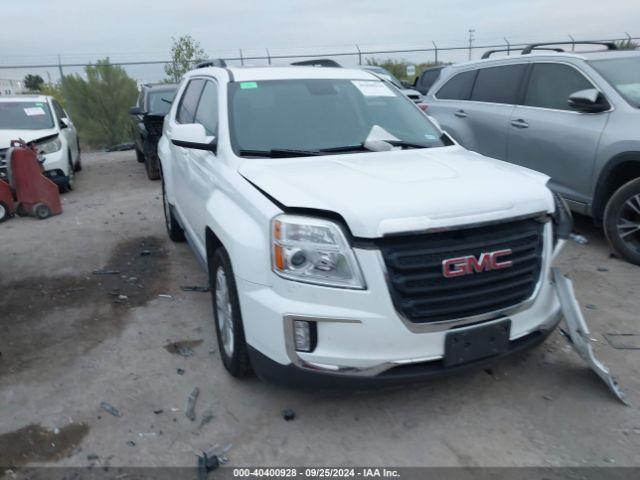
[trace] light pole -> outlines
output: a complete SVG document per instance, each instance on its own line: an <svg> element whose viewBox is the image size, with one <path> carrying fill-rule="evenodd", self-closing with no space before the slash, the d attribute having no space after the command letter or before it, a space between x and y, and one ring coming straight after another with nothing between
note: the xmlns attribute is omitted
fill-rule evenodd
<svg viewBox="0 0 640 480"><path fill-rule="evenodd" d="M475 29L470 29L468 30L469 34L469 40L468 38L469 46L468 59L471 60L472 54L472 46L473 42L475 39L474 32L475 34Z"/></svg>

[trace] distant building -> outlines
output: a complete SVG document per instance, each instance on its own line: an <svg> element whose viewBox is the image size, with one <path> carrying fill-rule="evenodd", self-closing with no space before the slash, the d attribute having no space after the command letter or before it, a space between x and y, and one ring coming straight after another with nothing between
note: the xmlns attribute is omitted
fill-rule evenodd
<svg viewBox="0 0 640 480"><path fill-rule="evenodd" d="M8 79L4 79L0 78L0 96L5 95L13 95L17 94L26 93L26 90L24 86L24 82L21 80Z"/></svg>

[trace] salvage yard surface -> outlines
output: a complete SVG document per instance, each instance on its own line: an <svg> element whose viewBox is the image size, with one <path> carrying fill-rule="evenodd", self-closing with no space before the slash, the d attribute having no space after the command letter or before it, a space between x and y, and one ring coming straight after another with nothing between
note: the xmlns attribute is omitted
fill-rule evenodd
<svg viewBox="0 0 640 480"><path fill-rule="evenodd" d="M622 406L557 331L539 348L497 363L491 369L399 388L349 393L296 391L267 385L254 378L238 382L226 373L218 358L209 293L182 290L181 286L205 286L208 280L186 244L172 244L165 235L159 183L148 181L133 152L85 154L74 192L63 196L64 215L43 221L16 217L0 227L0 466L42 465L95 466L195 466L199 451L231 445L226 455L231 466L258 465L538 466L640 465L640 268L611 257L602 233L585 218L577 218L576 231L589 239L587 246L569 242L556 265L571 276L594 339L596 353L618 378L633 406ZM187 398L196 392L194 421L186 417ZM296 419L284 421L282 410L293 409Z"/></svg>

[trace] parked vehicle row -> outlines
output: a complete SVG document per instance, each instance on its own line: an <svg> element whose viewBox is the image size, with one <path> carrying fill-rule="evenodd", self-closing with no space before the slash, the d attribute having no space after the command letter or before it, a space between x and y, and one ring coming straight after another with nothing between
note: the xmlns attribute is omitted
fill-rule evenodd
<svg viewBox="0 0 640 480"><path fill-rule="evenodd" d="M57 100L50 96L34 95L21 95L17 96L0 96L0 175L7 175L3 173L6 154L12 140L23 140L29 143L34 143L38 151L44 158L44 174L58 185L62 193L73 189L76 173L82 169L79 139L74 125L69 116Z"/></svg>
<svg viewBox="0 0 640 480"><path fill-rule="evenodd" d="M142 86L136 105L129 110L134 122L133 130L137 162L144 163L148 178L152 180L160 179L157 145L162 133L163 121L171 106L177 88L176 84L149 84Z"/></svg>
<svg viewBox="0 0 640 480"><path fill-rule="evenodd" d="M442 127L466 148L547 174L551 177L550 187L564 197L574 211L591 216L603 224L605 232L613 249L622 257L633 263L640 263L640 51L615 51L612 45L607 45L611 50L580 54L558 51L543 51L503 58L492 58L446 67L426 96L427 112L439 121Z"/></svg>
<svg viewBox="0 0 640 480"><path fill-rule="evenodd" d="M445 133L397 89L372 73L360 69L297 67L207 67L186 74L165 122L158 149L161 165L163 200L168 235L174 241L186 240L209 273L215 325L222 361L232 376L243 376L254 370L263 378L282 383L348 385L405 382L476 366L542 342L557 325L562 313L550 264L571 230L571 217L566 203L549 189L547 175L470 152Z"/></svg>

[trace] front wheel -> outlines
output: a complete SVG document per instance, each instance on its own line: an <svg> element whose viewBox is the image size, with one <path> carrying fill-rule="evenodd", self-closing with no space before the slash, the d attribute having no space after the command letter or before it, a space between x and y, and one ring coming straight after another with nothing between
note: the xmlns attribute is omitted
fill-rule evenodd
<svg viewBox="0 0 640 480"><path fill-rule="evenodd" d="M163 207L167 232L170 239L175 242L181 242L185 240L184 231L174 216L173 209L167 197L164 179L162 179L162 193Z"/></svg>
<svg viewBox="0 0 640 480"><path fill-rule="evenodd" d="M146 156L145 163L145 168L147 173L148 179L153 180L158 180L160 177L159 160L156 154L150 154Z"/></svg>
<svg viewBox="0 0 640 480"><path fill-rule="evenodd" d="M209 271L215 327L220 355L226 369L233 377L246 377L252 372L246 344L236 285L229 257L225 249L220 246L209 259Z"/></svg>
<svg viewBox="0 0 640 480"><path fill-rule="evenodd" d="M140 163L144 163L145 161L145 157L144 153L137 148L135 149L136 157L137 161Z"/></svg>
<svg viewBox="0 0 640 480"><path fill-rule="evenodd" d="M65 193L71 191L74 187L75 173L75 169L72 161L71 152L68 152L68 168L67 179L64 184L60 185L59 189L61 193Z"/></svg>
<svg viewBox="0 0 640 480"><path fill-rule="evenodd" d="M623 259L640 266L640 178L631 181L619 188L612 196L607 204L604 215L604 227L607 238L613 248Z"/></svg>

